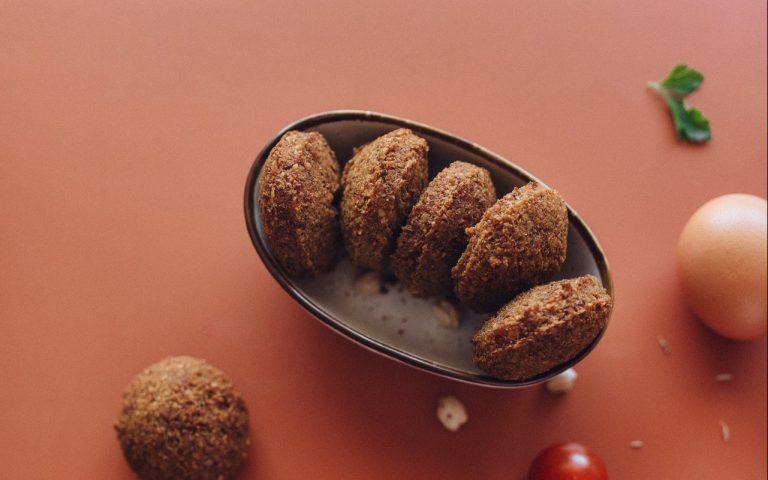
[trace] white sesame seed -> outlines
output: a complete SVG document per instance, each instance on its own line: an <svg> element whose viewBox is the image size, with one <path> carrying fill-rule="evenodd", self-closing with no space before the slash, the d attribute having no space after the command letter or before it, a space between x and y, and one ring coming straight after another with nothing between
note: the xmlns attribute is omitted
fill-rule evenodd
<svg viewBox="0 0 768 480"><path fill-rule="evenodd" d="M439 325L446 328L456 329L459 328L460 322L460 315L456 307L450 302L443 300L432 307L433 313Z"/></svg>
<svg viewBox="0 0 768 480"><path fill-rule="evenodd" d="M730 429L728 425L725 421L721 420L719 422L721 429L721 433L723 442L727 443L730 439Z"/></svg>
<svg viewBox="0 0 768 480"><path fill-rule="evenodd" d="M666 354L670 354L671 352L669 344L665 338L661 336L658 336L658 342L662 353Z"/></svg>
<svg viewBox="0 0 768 480"><path fill-rule="evenodd" d="M720 373L715 376L715 380L718 382L729 382L733 379L733 375L729 373Z"/></svg>

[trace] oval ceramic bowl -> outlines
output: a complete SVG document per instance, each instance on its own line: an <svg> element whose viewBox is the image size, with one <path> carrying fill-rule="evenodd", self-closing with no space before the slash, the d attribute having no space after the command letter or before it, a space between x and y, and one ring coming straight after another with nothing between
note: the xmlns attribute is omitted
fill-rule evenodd
<svg viewBox="0 0 768 480"><path fill-rule="evenodd" d="M461 160L489 169L499 197L516 187L531 181L543 182L507 160L467 140L416 122L373 112L344 110L321 113L304 118L287 126L272 139L258 155L248 175L245 192L245 214L248 231L256 249L269 271L285 290L303 307L322 322L343 335L376 352L418 368L450 378L475 384L502 387L520 387L540 383L577 363L589 353L599 341L602 333L585 349L570 361L536 377L520 382L503 381L487 376L472 364L471 336L488 315L479 315L465 309L461 313L461 324L457 330L438 325L433 310L436 300L415 299L397 284L389 284L381 294L364 294L355 289L355 279L360 273L344 258L331 273L314 278L293 278L286 273L271 254L262 229L258 206L259 184L258 179L267 156L283 134L289 130L314 131L322 133L336 153L341 166L351 157L353 149L397 128L407 127L428 141L430 178L454 160ZM600 246L587 226L569 206L569 222L567 258L561 270L553 279L568 278L589 274L596 276L613 296L608 265Z"/></svg>

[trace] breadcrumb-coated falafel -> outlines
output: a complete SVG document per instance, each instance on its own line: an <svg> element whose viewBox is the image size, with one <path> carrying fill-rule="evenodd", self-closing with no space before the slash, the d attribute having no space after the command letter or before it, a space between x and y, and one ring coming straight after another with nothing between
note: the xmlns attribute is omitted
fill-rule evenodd
<svg viewBox="0 0 768 480"><path fill-rule="evenodd" d="M428 181L427 142L408 129L401 128L388 133L361 147L345 165L342 176L342 195L340 205L342 236L347 253L352 263L358 266L378 271L386 270L397 237L411 210Z"/></svg>
<svg viewBox="0 0 768 480"><path fill-rule="evenodd" d="M310 276L329 271L333 268L338 258L340 232L337 208L333 205L334 197L340 186L340 168L334 152L319 132L288 131L271 151L263 166L259 182L259 204L261 221L270 251L289 274L297 276Z"/></svg>
<svg viewBox="0 0 768 480"><path fill-rule="evenodd" d="M452 290L451 271L467 244L465 229L476 224L496 199L496 192L489 173L486 169L460 161L455 161L439 172L422 193L410 214L408 221L397 240L397 246L392 258L393 273L415 297L444 296Z"/></svg>
<svg viewBox="0 0 768 480"><path fill-rule="evenodd" d="M461 302L478 312L488 312L494 310L520 292L545 280L560 268L566 258L568 222L568 212L564 201L556 191L532 182L515 189L500 199L486 211L476 225L467 229L468 244L452 271L455 293Z"/></svg>
<svg viewBox="0 0 768 480"><path fill-rule="evenodd" d="M553 282L535 287L519 295L486 320L473 337L473 362L482 370L493 376L504 380L519 381L530 379L570 360L591 344L605 327L612 307L612 299L596 277L588 275L581 277Z"/></svg>
<svg viewBox="0 0 768 480"><path fill-rule="evenodd" d="M230 379L220 370L200 359L183 356L167 358L149 367L134 378L125 391L122 408L115 427L126 460L139 477L146 480L163 480L180 479L219 480L232 478L246 456L249 443L247 410L241 397L234 389Z"/></svg>

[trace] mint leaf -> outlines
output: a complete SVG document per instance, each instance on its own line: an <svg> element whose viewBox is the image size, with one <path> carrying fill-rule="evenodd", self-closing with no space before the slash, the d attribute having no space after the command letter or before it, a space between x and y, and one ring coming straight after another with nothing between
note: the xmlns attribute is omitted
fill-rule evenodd
<svg viewBox="0 0 768 480"><path fill-rule="evenodd" d="M702 82L704 77L701 73L691 68L684 64L678 64L660 84L675 95L680 97L684 97L696 90Z"/></svg>
<svg viewBox="0 0 768 480"><path fill-rule="evenodd" d="M662 82L648 82L646 86L656 91L663 97L671 113L678 139L698 143L702 143L711 139L711 134L709 122L699 110L685 105L683 98L697 89L704 79L702 74L684 64L678 64Z"/></svg>
<svg viewBox="0 0 768 480"><path fill-rule="evenodd" d="M686 107L680 99L675 98L671 95L665 93L663 96L670 109L678 139L699 143L708 141L711 137L709 122L698 109Z"/></svg>

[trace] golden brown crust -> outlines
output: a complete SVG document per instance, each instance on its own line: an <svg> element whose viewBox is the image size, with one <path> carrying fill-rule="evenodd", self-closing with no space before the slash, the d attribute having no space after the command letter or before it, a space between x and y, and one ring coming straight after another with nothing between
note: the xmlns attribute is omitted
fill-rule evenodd
<svg viewBox="0 0 768 480"><path fill-rule="evenodd" d="M340 185L339 178L340 168L334 152L320 133L288 131L280 140L270 153L264 164L259 181L259 205L261 222L270 251L289 274L297 276L310 276L331 270L338 259L339 231L338 211L333 205L334 197Z"/></svg>
<svg viewBox="0 0 768 480"><path fill-rule="evenodd" d="M344 168L342 178L343 192L340 205L342 234L346 250L353 264L378 271L384 271L388 266L389 257L394 247L395 240L412 207L427 184L428 177L427 160L428 143L408 129L398 129L382 136L358 149Z"/></svg>
<svg viewBox="0 0 768 480"><path fill-rule="evenodd" d="M546 372L570 360L591 344L605 327L612 307L611 297L594 276L588 275L577 278L558 281L535 287L519 295L486 321L475 334L472 340L474 347L473 361L480 369L497 378L512 381L522 381Z"/></svg>
<svg viewBox="0 0 768 480"><path fill-rule="evenodd" d="M568 216L565 203L556 191L532 182L508 193L487 210L478 224L466 230L469 240L466 248L452 271L455 292L462 303L479 312L492 311L521 291L545 280L560 268L565 259L567 244Z"/></svg>
<svg viewBox="0 0 768 480"><path fill-rule="evenodd" d="M135 377L126 389L121 410L115 428L126 459L131 467L142 479L160 480L181 479L228 479L233 477L246 455L249 443L247 411L243 401L223 372L202 360L189 357L171 357L154 364Z"/></svg>
<svg viewBox="0 0 768 480"><path fill-rule="evenodd" d="M409 215L409 219L397 240L397 246L392 258L393 272L413 295L418 297L441 296L450 293L452 286L450 273L467 244L465 229L476 224L486 210L496 199L495 189L487 170L464 162L456 161L438 173L423 192Z"/></svg>

